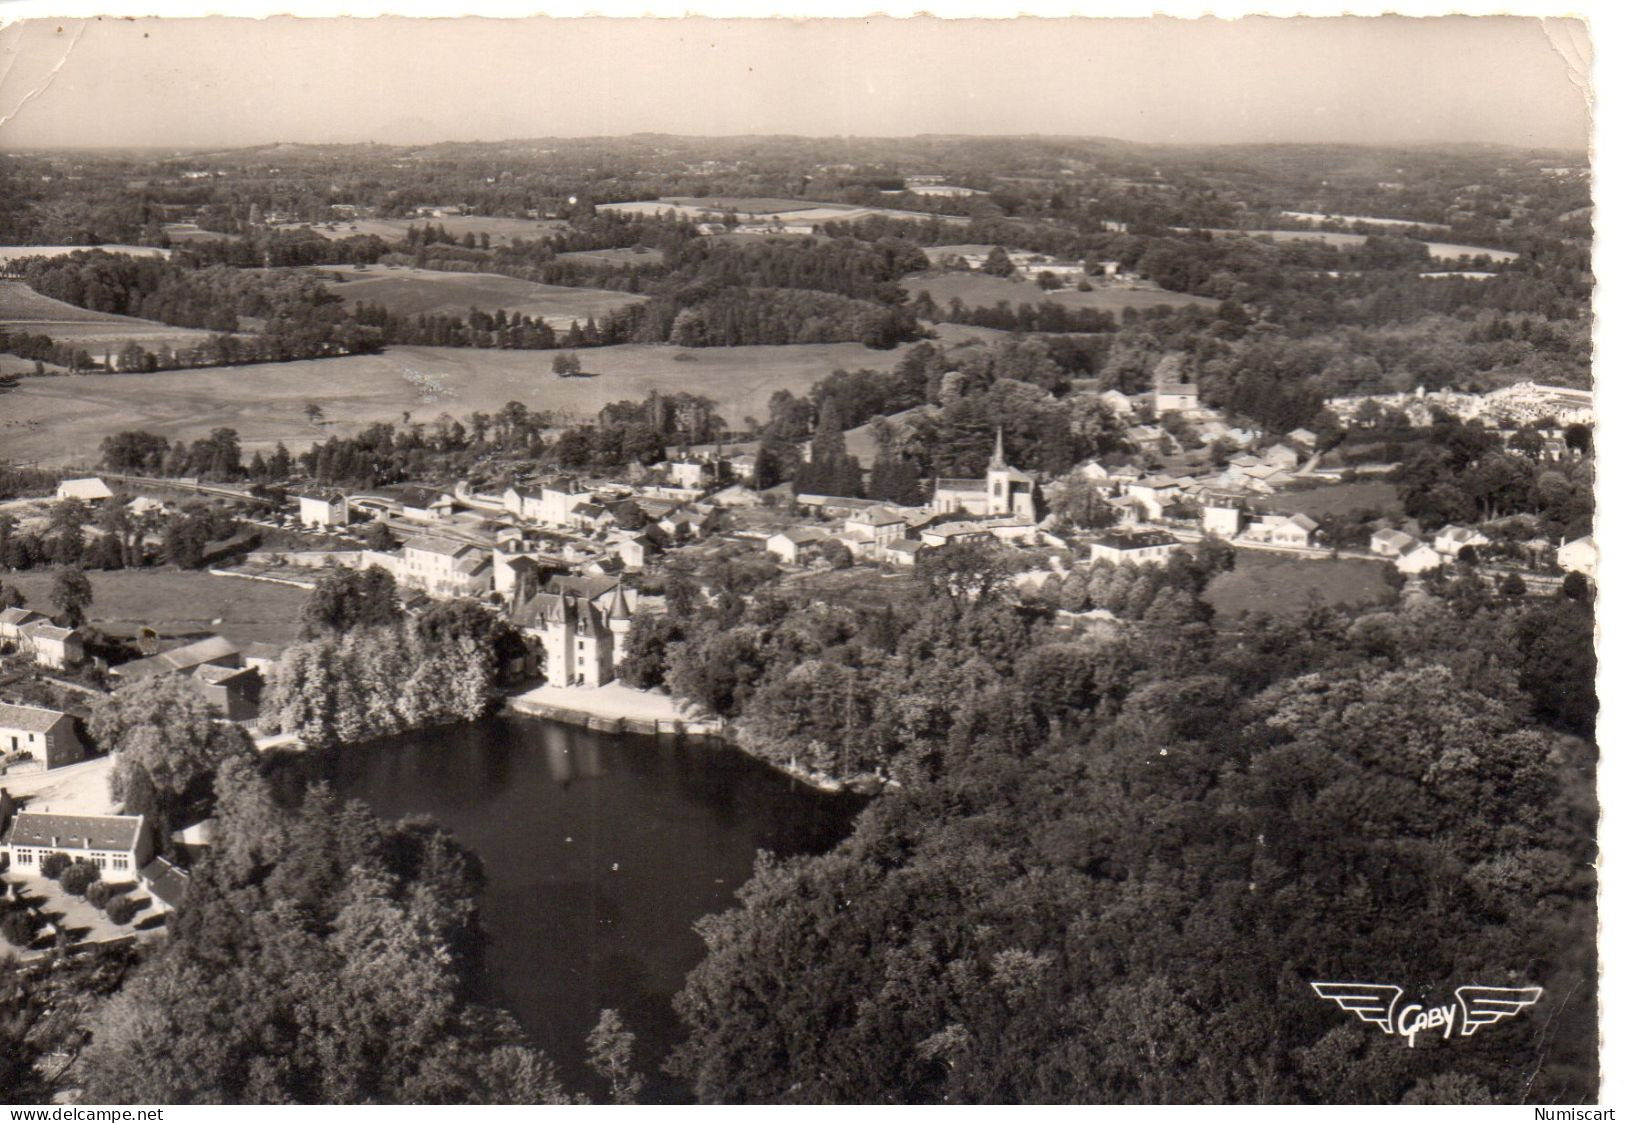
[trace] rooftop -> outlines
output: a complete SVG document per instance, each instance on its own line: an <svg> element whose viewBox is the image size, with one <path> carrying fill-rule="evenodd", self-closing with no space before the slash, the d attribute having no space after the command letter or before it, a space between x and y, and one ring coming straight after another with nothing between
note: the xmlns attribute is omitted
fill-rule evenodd
<svg viewBox="0 0 1625 1123"><path fill-rule="evenodd" d="M47 732L61 722L68 720L68 715L59 711L33 706L0 703L0 729L8 729L32 732Z"/></svg>
<svg viewBox="0 0 1625 1123"><path fill-rule="evenodd" d="M134 848L143 820L141 816L91 816L61 815L23 811L16 814L3 840L3 844L71 850L129 851Z"/></svg>

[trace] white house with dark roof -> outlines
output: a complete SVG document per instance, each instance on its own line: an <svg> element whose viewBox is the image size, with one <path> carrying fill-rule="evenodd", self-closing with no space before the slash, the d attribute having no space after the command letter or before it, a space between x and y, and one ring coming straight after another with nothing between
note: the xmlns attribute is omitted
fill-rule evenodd
<svg viewBox="0 0 1625 1123"><path fill-rule="evenodd" d="M21 763L44 769L50 769L84 760L85 748L78 736L73 717L63 712L42 707L0 703L0 772L16 771Z"/></svg>
<svg viewBox="0 0 1625 1123"><path fill-rule="evenodd" d="M335 490L321 489L302 492L298 495L300 525L310 528L342 527L348 525L350 518L349 504L346 495Z"/></svg>
<svg viewBox="0 0 1625 1123"><path fill-rule="evenodd" d="M37 663L50 668L64 670L84 663L83 639L77 629L56 626L48 620L31 622L22 628L21 644L31 650Z"/></svg>
<svg viewBox="0 0 1625 1123"><path fill-rule="evenodd" d="M845 518L843 537L849 536L859 544L858 549L865 556L874 556L880 548L903 537L907 528L906 522L901 514L893 508L883 506L864 509Z"/></svg>
<svg viewBox="0 0 1625 1123"><path fill-rule="evenodd" d="M480 597L492 590L494 578L490 551L466 542L437 535L422 535L404 542L395 575L400 585L420 590L434 597Z"/></svg>
<svg viewBox="0 0 1625 1123"><path fill-rule="evenodd" d="M830 537L829 532L813 527L797 527L774 534L765 541L765 549L780 559L784 564L791 565L805 564L811 550Z"/></svg>
<svg viewBox="0 0 1625 1123"><path fill-rule="evenodd" d="M1091 544L1090 562L1103 560L1119 564L1164 564L1181 544L1177 538L1163 531L1112 532Z"/></svg>
<svg viewBox="0 0 1625 1123"><path fill-rule="evenodd" d="M1408 533L1396 529L1388 528L1373 533L1370 540L1370 551L1380 557L1396 558L1419 543L1418 540Z"/></svg>
<svg viewBox="0 0 1625 1123"><path fill-rule="evenodd" d="M127 874L133 876L152 858L153 848L150 828L143 816L112 815L96 816L55 814L17 811L0 836L0 853L9 859L10 868L20 874L38 876L43 859L53 853L62 853L75 860L87 861L109 875Z"/></svg>
<svg viewBox="0 0 1625 1123"><path fill-rule="evenodd" d="M23 629L30 624L49 619L45 614L22 607L11 607L0 611L0 640L22 641Z"/></svg>
<svg viewBox="0 0 1625 1123"><path fill-rule="evenodd" d="M1310 546L1314 535L1319 529L1318 522L1302 512L1291 514L1262 514L1247 527L1243 537L1273 544L1301 548Z"/></svg>

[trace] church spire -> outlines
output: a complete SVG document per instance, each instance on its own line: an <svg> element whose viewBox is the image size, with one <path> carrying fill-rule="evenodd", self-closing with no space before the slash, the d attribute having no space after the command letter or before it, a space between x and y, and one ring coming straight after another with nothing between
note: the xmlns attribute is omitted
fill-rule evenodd
<svg viewBox="0 0 1625 1123"><path fill-rule="evenodd" d="M997 427L995 445L989 465L989 469L1004 469L1008 467L1005 459L1002 426Z"/></svg>

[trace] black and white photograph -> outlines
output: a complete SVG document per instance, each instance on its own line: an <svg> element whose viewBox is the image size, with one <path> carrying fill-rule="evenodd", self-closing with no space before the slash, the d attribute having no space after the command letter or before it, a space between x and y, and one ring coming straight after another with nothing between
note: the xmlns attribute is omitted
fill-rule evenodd
<svg viewBox="0 0 1625 1123"><path fill-rule="evenodd" d="M1609 40L1581 15L1005 14L470 14L449 6L262 17L0 2L0 1100L12 1119L202 1120L222 1106L777 1105L1507 1105L1529 1120L1606 1120L1598 902L1608 798L1599 668L1604 439L1592 361L1611 352L1592 246L1606 215Z"/></svg>

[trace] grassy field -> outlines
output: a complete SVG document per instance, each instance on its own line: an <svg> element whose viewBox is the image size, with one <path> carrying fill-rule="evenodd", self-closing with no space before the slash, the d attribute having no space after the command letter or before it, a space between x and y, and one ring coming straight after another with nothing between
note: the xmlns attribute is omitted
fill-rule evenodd
<svg viewBox="0 0 1625 1123"><path fill-rule="evenodd" d="M1304 513L1317 518L1327 514L1344 515L1363 510L1374 510L1385 516L1402 517L1404 513L1397 490L1393 484L1382 481L1361 481L1350 483L1341 483L1304 490L1290 490L1278 492L1269 498L1266 505L1281 513Z"/></svg>
<svg viewBox="0 0 1625 1123"><path fill-rule="evenodd" d="M477 240L481 234L488 234L493 245L509 245L515 240L532 240L563 228L566 224L560 221L486 216L450 216L438 218L360 218L353 220L324 223L311 227L319 234L335 240L353 236L375 235L389 241L403 240L409 226L444 228L448 234L460 240L464 234L472 233ZM285 229L297 229L301 224L292 224Z"/></svg>
<svg viewBox="0 0 1625 1123"><path fill-rule="evenodd" d="M1385 579L1386 564L1375 560L1355 559L1317 560L1287 556L1249 549L1237 549L1234 570L1215 577L1204 594L1220 620L1233 620L1246 610L1255 613L1290 614L1308 608L1317 594L1324 605L1366 606L1392 600L1396 595Z"/></svg>
<svg viewBox="0 0 1625 1123"><path fill-rule="evenodd" d="M297 588L257 581L165 568L87 573L95 595L88 620L110 634L133 636L142 625L153 627L163 636L173 637L218 632L239 645L256 642L286 644L297 638L300 611L307 592ZM7 583L20 589L31 608L50 613L50 586L55 574L50 571L29 571L7 575Z"/></svg>
<svg viewBox="0 0 1625 1123"><path fill-rule="evenodd" d="M49 335L56 342L79 344L99 359L106 350L116 351L133 339L152 351L166 341L173 347L189 346L207 337L208 332L177 327L139 318L92 311L41 295L21 282L0 281L0 330Z"/></svg>
<svg viewBox="0 0 1625 1123"><path fill-rule="evenodd" d="M971 308L994 307L1001 299L1014 308L1022 303L1036 304L1042 301L1057 303L1068 309L1094 308L1120 316L1124 308L1146 309L1157 305L1180 306L1194 304L1216 308L1219 302L1210 298L1169 292L1154 288L1104 288L1085 293L1069 288L1046 292L1033 282L969 272L919 273L904 278L902 283L911 295L928 290L939 307L945 307L956 296Z"/></svg>
<svg viewBox="0 0 1625 1123"><path fill-rule="evenodd" d="M609 249L574 251L557 254L557 260L600 266L619 267L630 265L660 265L664 258L659 250L646 247L630 247Z"/></svg>
<svg viewBox="0 0 1625 1123"><path fill-rule="evenodd" d="M579 351L584 370L595 377L560 379L550 372L554 352L401 347L376 355L138 375L27 378L0 399L0 459L63 465L93 461L102 437L122 430L144 429L175 439L193 440L222 425L236 429L247 453L284 441L294 451L332 435L347 435L374 421L401 421L403 411L428 422L444 411L462 419L475 411L494 412L511 400L585 419L613 400L645 398L650 390L703 394L717 401L724 417L737 424L747 416L766 419L768 398L780 388L802 393L836 367L891 369L907 350L873 351L855 343L690 349L661 345L628 345ZM323 405L326 423L316 428L307 421L304 406L312 400Z"/></svg>
<svg viewBox="0 0 1625 1123"><path fill-rule="evenodd" d="M496 274L436 271L403 267L373 266L363 269L326 267L315 270L348 305L363 302L381 304L395 314L410 316L425 314L466 315L471 306L492 313L498 309L542 319L553 327L567 328L572 321L584 323L588 317L602 317L617 309L646 300L640 295L593 289L546 285Z"/></svg>

